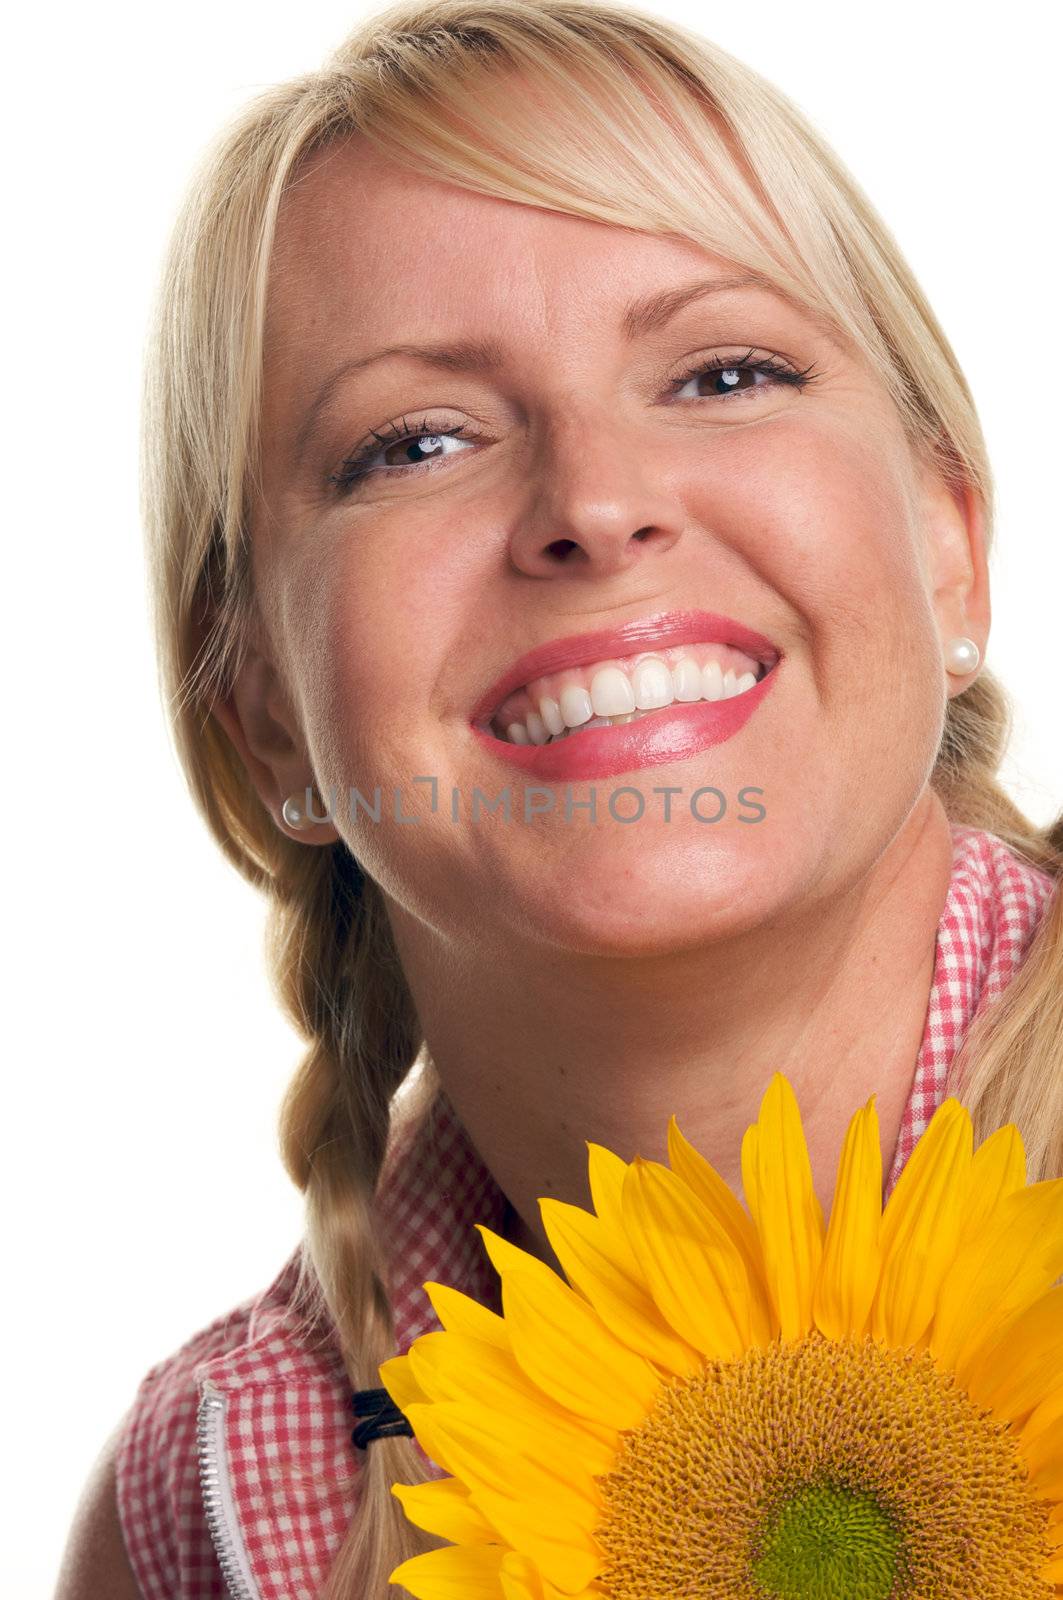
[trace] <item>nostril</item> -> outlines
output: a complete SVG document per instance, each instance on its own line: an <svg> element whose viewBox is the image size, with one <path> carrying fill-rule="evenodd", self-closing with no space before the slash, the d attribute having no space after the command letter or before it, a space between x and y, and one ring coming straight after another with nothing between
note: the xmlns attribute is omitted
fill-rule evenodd
<svg viewBox="0 0 1063 1600"><path fill-rule="evenodd" d="M576 548L575 541L564 539L552 541L552 543L546 547L549 554L556 555L558 559L564 561L572 550Z"/></svg>

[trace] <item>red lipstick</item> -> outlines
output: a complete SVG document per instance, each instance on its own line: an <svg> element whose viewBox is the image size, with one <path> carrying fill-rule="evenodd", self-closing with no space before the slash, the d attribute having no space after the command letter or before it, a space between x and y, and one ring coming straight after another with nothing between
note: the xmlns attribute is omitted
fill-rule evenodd
<svg viewBox="0 0 1063 1600"><path fill-rule="evenodd" d="M765 636L728 617L695 609L634 620L619 627L556 639L523 655L479 697L472 716L473 734L491 755L524 773L529 781L560 781L614 776L634 769L682 760L737 735L771 690L781 653ZM578 731L551 744L519 745L493 736L489 719L509 695L535 679L572 667L694 642L731 645L764 664L767 672L753 688L721 701L674 702L633 722Z"/></svg>
<svg viewBox="0 0 1063 1600"><path fill-rule="evenodd" d="M632 723L577 732L555 743L536 746L510 744L475 727L474 736L492 755L522 771L530 782L560 781L610 777L639 768L687 759L702 750L724 742L739 732L765 698L778 674L773 669L758 684L741 694L721 701L677 702Z"/></svg>

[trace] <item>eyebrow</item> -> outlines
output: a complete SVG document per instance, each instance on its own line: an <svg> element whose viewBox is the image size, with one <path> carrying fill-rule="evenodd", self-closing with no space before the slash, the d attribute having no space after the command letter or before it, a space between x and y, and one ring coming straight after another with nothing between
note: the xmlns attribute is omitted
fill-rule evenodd
<svg viewBox="0 0 1063 1600"><path fill-rule="evenodd" d="M383 347L368 354L344 361L325 379L314 398L301 425L294 446L296 461L300 458L314 430L316 422L342 382L355 372L390 358L406 357L438 370L492 375L503 367L508 356L503 346L494 338L422 344L401 343ZM628 305L620 321L620 331L628 344L660 328L688 304L706 297L755 287L779 295L780 291L764 276L753 271L727 277L703 278L640 298Z"/></svg>

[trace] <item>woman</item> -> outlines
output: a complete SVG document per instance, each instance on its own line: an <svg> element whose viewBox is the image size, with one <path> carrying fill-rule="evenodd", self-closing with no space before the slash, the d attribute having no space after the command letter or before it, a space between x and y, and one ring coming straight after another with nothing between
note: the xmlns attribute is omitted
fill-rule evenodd
<svg viewBox="0 0 1063 1600"><path fill-rule="evenodd" d="M439 1474L398 1424L349 1436L351 1391L378 1387L378 1365L436 1322L419 1286L429 1277L492 1298L475 1220L554 1264L534 1202L545 1193L586 1205L586 1140L660 1160L669 1114L735 1189L741 1139L776 1068L794 1083L825 1210L849 1116L876 1093L887 1194L936 1104L952 1091L971 1109L977 1139L1010 1119L1024 1135L1030 1181L1063 1173L1061 819L1036 829L998 784L1008 702L985 666L992 487L976 412L951 350L884 226L822 140L779 93L715 47L656 17L581 0L398 5L359 28L325 67L259 98L206 159L176 231L161 300L146 412L146 495L159 639L179 747L196 801L232 861L269 897L277 987L310 1045L282 1112L283 1158L307 1198L307 1245L259 1300L222 1317L147 1375L100 1478L101 1555L76 1593L167 1595L385 1596L396 1563L433 1542L407 1525L389 1485Z"/></svg>

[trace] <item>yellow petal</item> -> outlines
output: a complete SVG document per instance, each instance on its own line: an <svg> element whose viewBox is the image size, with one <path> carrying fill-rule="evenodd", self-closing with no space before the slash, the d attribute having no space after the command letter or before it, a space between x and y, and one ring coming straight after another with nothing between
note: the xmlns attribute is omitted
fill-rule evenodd
<svg viewBox="0 0 1063 1600"><path fill-rule="evenodd" d="M1011 1193L1001 1202L980 1235L967 1239L941 1285L930 1348L941 1364L953 1366L962 1382L969 1382L982 1354L1010 1321L1047 1291L1063 1271L1063 1179L1038 1183Z"/></svg>
<svg viewBox="0 0 1063 1600"><path fill-rule="evenodd" d="M1043 1499L1063 1499L1063 1430L1057 1426L1051 1433L1035 1443L1026 1458L1031 1482L1035 1492Z"/></svg>
<svg viewBox="0 0 1063 1600"><path fill-rule="evenodd" d="M492 1264L500 1276L508 1270L520 1270L534 1275L538 1280L555 1282L560 1281L554 1271L537 1257L521 1249L485 1225L478 1223L474 1225L481 1236Z"/></svg>
<svg viewBox="0 0 1063 1600"><path fill-rule="evenodd" d="M878 1285L881 1258L880 1239L881 1219L882 1163L879 1126L874 1093L849 1124L839 1161L831 1213L820 1270L813 1293L813 1314L817 1327L827 1337L838 1341L862 1336Z"/></svg>
<svg viewBox="0 0 1063 1600"><path fill-rule="evenodd" d="M744 1185L748 1166L755 1199L749 1202L757 1222L764 1260L765 1278L783 1339L788 1340L804 1336L812 1328L812 1294L822 1259L824 1228L822 1209L814 1189L809 1158L796 1097L787 1079L776 1071L762 1099L756 1135L744 1138L742 1153Z"/></svg>
<svg viewBox="0 0 1063 1600"><path fill-rule="evenodd" d="M742 1256L719 1222L668 1167L636 1157L624 1180L623 1203L627 1232L640 1261L641 1270L663 1317L682 1337L709 1358L737 1358L754 1343L769 1342L769 1309L760 1303L760 1285L752 1286Z"/></svg>
<svg viewBox="0 0 1063 1600"><path fill-rule="evenodd" d="M435 1400L472 1399L504 1408L536 1399L536 1393L515 1361L508 1346L504 1349L455 1332L443 1331L424 1334L412 1344L408 1354L415 1377L428 1398Z"/></svg>
<svg viewBox="0 0 1063 1600"><path fill-rule="evenodd" d="M602 1557L589 1529L567 1518L556 1506L546 1502L537 1503L491 1490L481 1489L474 1492L474 1498L513 1549L526 1558L544 1578L568 1594L585 1589L601 1569Z"/></svg>
<svg viewBox="0 0 1063 1600"><path fill-rule="evenodd" d="M447 1364L440 1364L436 1356L450 1339L458 1337L444 1332L425 1333L413 1342L406 1356L415 1382L425 1399L431 1401L456 1399L453 1382L447 1382ZM477 1352L481 1347L477 1344Z"/></svg>
<svg viewBox="0 0 1063 1600"><path fill-rule="evenodd" d="M1004 1326L995 1340L983 1348L979 1358L966 1375L966 1386L972 1397L982 1406L991 1410L998 1419L1019 1422L1045 1399L1051 1390L1063 1381L1063 1286L1043 1295Z"/></svg>
<svg viewBox="0 0 1063 1600"><path fill-rule="evenodd" d="M594 1586L564 1596L561 1590L542 1577L533 1564L517 1552L512 1552L504 1558L500 1571L504 1600L600 1600L601 1590Z"/></svg>
<svg viewBox="0 0 1063 1600"><path fill-rule="evenodd" d="M514 1355L525 1374L545 1393L572 1412L617 1429L636 1427L644 1420L660 1391L660 1378L648 1361L621 1344L587 1303L552 1272L544 1278L516 1269L503 1273L502 1292L504 1310Z"/></svg>
<svg viewBox="0 0 1063 1600"><path fill-rule="evenodd" d="M755 1224L736 1196L713 1166L682 1134L674 1114L668 1124L668 1149L670 1166L706 1207L714 1213L741 1253L752 1282L759 1282L767 1296L761 1247Z"/></svg>
<svg viewBox="0 0 1063 1600"><path fill-rule="evenodd" d="M470 1297L449 1286L429 1281L422 1286L427 1294L435 1312L444 1329L464 1334L505 1348L509 1346L503 1318Z"/></svg>
<svg viewBox="0 0 1063 1600"><path fill-rule="evenodd" d="M622 1269L636 1282L641 1281L638 1261L629 1241L624 1227L622 1202L623 1184L629 1165L607 1148L587 1141L589 1156L589 1181L595 1212L609 1233L615 1258Z"/></svg>
<svg viewBox="0 0 1063 1600"><path fill-rule="evenodd" d="M417 1527L457 1544L498 1543L498 1533L471 1501L468 1489L454 1477L414 1485L393 1484L391 1492L402 1504L407 1519Z"/></svg>
<svg viewBox="0 0 1063 1600"><path fill-rule="evenodd" d="M403 1585L416 1600L499 1600L502 1593L499 1576L502 1559L507 1552L503 1545L451 1546L431 1551L406 1560L390 1573L388 1583Z"/></svg>
<svg viewBox="0 0 1063 1600"><path fill-rule="evenodd" d="M504 1600L544 1600L541 1576L533 1563L524 1556L515 1551L504 1558L500 1571L500 1581Z"/></svg>
<svg viewBox="0 0 1063 1600"><path fill-rule="evenodd" d="M526 1555L518 1555L515 1551L507 1556L498 1572L498 1577L503 1587L503 1600L543 1600L543 1581Z"/></svg>
<svg viewBox="0 0 1063 1600"><path fill-rule="evenodd" d="M755 1122L748 1127L743 1137L740 1154L743 1191L746 1203L758 1233L758 1248L760 1243L759 1143L759 1129ZM761 1246L760 1253L763 1262L763 1251Z"/></svg>
<svg viewBox="0 0 1063 1600"><path fill-rule="evenodd" d="M1006 1124L995 1131L975 1151L972 1159L969 1198L960 1239L961 1248L968 1239L980 1236L1003 1200L1010 1194L1022 1189L1026 1183L1026 1164L1024 1147L1020 1132L1014 1124Z"/></svg>
<svg viewBox="0 0 1063 1600"><path fill-rule="evenodd" d="M1020 1445L1022 1452L1032 1470L1041 1468L1054 1457L1058 1462L1063 1460L1063 1378L1057 1377L1058 1386L1040 1403L1027 1420L1022 1430Z"/></svg>
<svg viewBox="0 0 1063 1600"><path fill-rule="evenodd" d="M381 1383L400 1410L405 1411L409 1404L422 1402L430 1398L417 1383L408 1354L390 1358L378 1367Z"/></svg>
<svg viewBox="0 0 1063 1600"><path fill-rule="evenodd" d="M611 1471L620 1443L619 1432L561 1410L531 1381L517 1363L508 1344L505 1350L453 1332L425 1334L410 1347L410 1359L426 1393L432 1400L461 1402L474 1408L485 1407L503 1417L519 1420L554 1438L557 1451L575 1451L590 1473Z"/></svg>
<svg viewBox="0 0 1063 1600"><path fill-rule="evenodd" d="M886 1207L881 1228L882 1263L879 1286L871 1314L871 1333L893 1348L913 1347L930 1326L945 1278L954 1262L968 1197L973 1148L973 1130L969 1112L951 1096L940 1104L902 1171Z"/></svg>
<svg viewBox="0 0 1063 1600"><path fill-rule="evenodd" d="M615 1248L615 1230L593 1215L577 1207L552 1199L541 1199L539 1205L548 1240L572 1287L592 1305L606 1324L626 1346L676 1375L691 1375L700 1370L703 1363L699 1354L667 1325L640 1278L636 1283L624 1269L625 1253Z"/></svg>
<svg viewBox="0 0 1063 1600"><path fill-rule="evenodd" d="M497 1412L448 1402L412 1407L408 1415L416 1437L428 1455L468 1488L475 1504L479 1491L515 1496L587 1528L595 1526L601 1495L590 1473L572 1448L559 1454L556 1438L548 1428L537 1428L522 1416L499 1416Z"/></svg>
<svg viewBox="0 0 1063 1600"><path fill-rule="evenodd" d="M565 1288L563 1282L552 1269L528 1252L523 1251L483 1224L476 1224L493 1265L501 1277L511 1270L519 1270L534 1277L542 1295L549 1296L556 1287ZM604 1442L611 1438L610 1430L615 1428L616 1424L608 1423L605 1431L600 1431L599 1436ZM500 1319L506 1335L507 1345L512 1348L511 1331L504 1319ZM587 1427L600 1427L599 1422L588 1417ZM603 1326L602 1333L608 1340L612 1337Z"/></svg>

